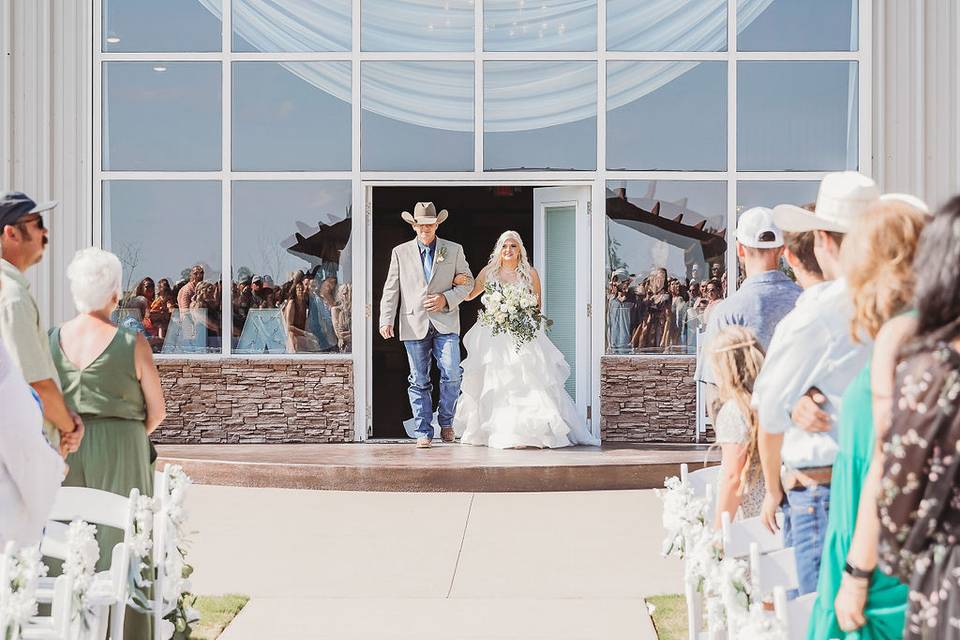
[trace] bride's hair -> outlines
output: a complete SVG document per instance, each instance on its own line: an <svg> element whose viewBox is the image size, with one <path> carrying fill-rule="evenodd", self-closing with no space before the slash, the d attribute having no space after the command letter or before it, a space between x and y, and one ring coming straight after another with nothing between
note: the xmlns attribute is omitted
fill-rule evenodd
<svg viewBox="0 0 960 640"><path fill-rule="evenodd" d="M503 247L507 240L514 240L519 247L519 257L517 269L517 273L521 281L528 285L532 285L532 268L529 261L527 252L522 240L518 232L511 230L507 230L500 235L491 254L487 265L488 269L488 277L496 278L502 267L502 253Z"/></svg>

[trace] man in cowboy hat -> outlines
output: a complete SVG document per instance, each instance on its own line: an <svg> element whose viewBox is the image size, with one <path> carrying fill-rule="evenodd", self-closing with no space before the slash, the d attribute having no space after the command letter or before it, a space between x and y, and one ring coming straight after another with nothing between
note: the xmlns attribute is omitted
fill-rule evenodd
<svg viewBox="0 0 960 640"><path fill-rule="evenodd" d="M394 325L398 308L402 302L399 336L407 352L410 371L408 392L418 435L417 447L430 448L434 436L430 355L436 360L441 373L438 415L442 442L454 442L452 422L461 382L459 305L473 289L474 283L462 246L436 237L437 228L449 216L446 210L437 211L432 202L418 202L412 213L404 211L401 217L414 228L417 238L393 248L381 301L379 327L380 334L385 340L394 337ZM453 283L456 275L465 275L468 281L458 286Z"/></svg>

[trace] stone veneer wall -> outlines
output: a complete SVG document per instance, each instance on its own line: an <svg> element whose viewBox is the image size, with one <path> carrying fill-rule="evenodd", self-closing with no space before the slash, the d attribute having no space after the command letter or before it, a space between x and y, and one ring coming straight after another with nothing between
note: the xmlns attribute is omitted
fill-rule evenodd
<svg viewBox="0 0 960 640"><path fill-rule="evenodd" d="M351 442L354 438L354 386L352 361L348 359L330 359L312 360L291 358L271 359L232 358L224 359L162 358L157 361L167 405L167 417L152 438L154 442L168 444L229 443L318 443Z"/></svg>
<svg viewBox="0 0 960 640"><path fill-rule="evenodd" d="M693 443L695 439L695 422L696 392L694 378L696 364L693 356L659 357L629 356L604 356L601 360L601 437L604 442L648 443Z"/></svg>

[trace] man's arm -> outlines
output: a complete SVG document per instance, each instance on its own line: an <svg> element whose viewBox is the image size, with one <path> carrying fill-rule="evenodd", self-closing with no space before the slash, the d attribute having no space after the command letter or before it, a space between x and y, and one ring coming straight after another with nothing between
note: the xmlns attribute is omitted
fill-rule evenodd
<svg viewBox="0 0 960 640"><path fill-rule="evenodd" d="M443 293L449 312L454 310L472 293L474 286L474 280L468 264L462 247L458 247L455 266L455 275L467 275L468 281L463 284L457 285Z"/></svg>
<svg viewBox="0 0 960 640"><path fill-rule="evenodd" d="M381 335L385 338L393 337L395 320L400 298L400 278L398 253L396 246L392 252L387 276L384 285L381 299L379 327Z"/></svg>
<svg viewBox="0 0 960 640"><path fill-rule="evenodd" d="M49 378L30 383L41 399L45 418L55 425L60 433L70 433L75 430L76 426L71 413L65 403L62 393L53 380Z"/></svg>

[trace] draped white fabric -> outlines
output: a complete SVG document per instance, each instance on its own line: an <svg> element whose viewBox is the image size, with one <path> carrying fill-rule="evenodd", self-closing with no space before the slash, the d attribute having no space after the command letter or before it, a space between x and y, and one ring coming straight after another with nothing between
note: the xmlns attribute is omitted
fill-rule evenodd
<svg viewBox="0 0 960 640"><path fill-rule="evenodd" d="M484 66L493 73L484 81L494 99L487 101L483 127L489 132L523 131L569 123L596 115L596 63L489 62ZM362 108L397 121L426 127L465 132L473 130L473 63L405 62L365 62L361 68ZM726 0L608 0L608 48L655 50L718 50L726 43ZM350 49L350 0L234 0L233 30L256 48L265 51L322 51ZM462 13L473 13L472 0L375 0L382 13L372 24L364 25L364 42L391 43L395 51L414 44L421 50L438 42L407 29L411 42L403 40L403 25L432 24L447 14L459 20ZM525 4L538 8L540 24L565 24L563 32L548 29L529 50L563 50L563 42L582 37L575 32L586 29L596 38L596 0L526 0ZM617 108L652 92L694 67L696 62L669 62L618 66L608 77L607 108ZM283 61L285 68L310 84L347 102L350 98L350 79L342 68ZM739 30L744 28L774 0L739 0ZM491 22L516 13L523 0L491 0ZM215 0L197 0L217 16L221 9ZM389 7L390 17L382 14Z"/></svg>
<svg viewBox="0 0 960 640"><path fill-rule="evenodd" d="M484 0L484 48L488 51L595 51L597 43L597 0Z"/></svg>

